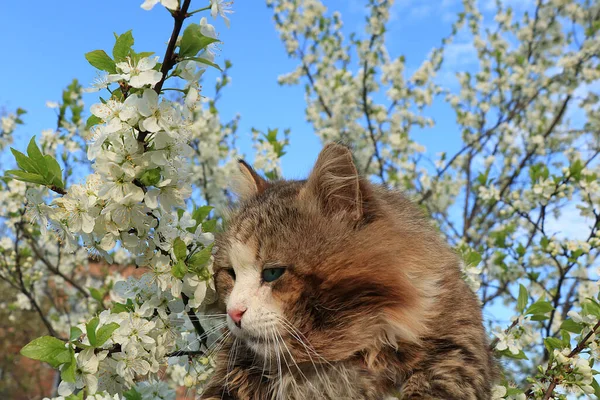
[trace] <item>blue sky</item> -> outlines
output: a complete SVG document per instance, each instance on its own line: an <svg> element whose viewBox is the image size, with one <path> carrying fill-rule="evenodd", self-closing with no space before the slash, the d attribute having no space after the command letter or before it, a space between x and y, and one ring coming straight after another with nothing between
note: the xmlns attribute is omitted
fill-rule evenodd
<svg viewBox="0 0 600 400"><path fill-rule="evenodd" d="M172 17L159 5L149 12L140 9L141 0L107 0L100 2L66 0L59 2L5 2L0 8L0 47L3 51L5 62L0 63L0 106L10 111L18 107L26 108L25 125L16 132L16 146L21 148L30 137L55 126L55 111L45 107L45 102L59 100L63 88L75 77L86 87L91 83L96 73L83 57L86 52L97 49L111 50L114 41L113 32L121 33L133 28L136 51L154 51L159 55L163 55L172 27ZM304 91L302 87L282 87L277 84L277 76L293 69L295 61L288 58L275 30L271 12L262 1L237 0L234 4L234 13L231 17L231 28L227 29L221 19L208 21L215 25L223 43L217 61L222 64L226 58L233 62L232 83L224 92L219 109L224 121L240 113L239 143L241 151L251 157L250 139L252 126L262 130L269 128L291 128L291 147L282 162L285 177L301 177L307 173L320 148L320 143L304 116ZM417 67L428 53L450 30L450 25L459 6L458 0L441 0L435 7L416 0L398 0L393 8L388 35L388 48L391 56L406 55L409 69ZM441 150L451 151L460 145L459 136L454 127L454 117L447 109L436 107L428 112L436 119L437 127L417 134L416 139L426 145L430 156ZM363 32L366 0L333 0L324 2L332 9L342 12L346 30ZM470 53L468 46L456 46L448 62L454 67L467 60ZM217 71L207 71L204 88L212 88ZM97 92L84 96L87 114L90 105L97 101ZM193 0L192 9L203 7L209 1ZM198 14L190 19L198 23L202 14Z"/></svg>

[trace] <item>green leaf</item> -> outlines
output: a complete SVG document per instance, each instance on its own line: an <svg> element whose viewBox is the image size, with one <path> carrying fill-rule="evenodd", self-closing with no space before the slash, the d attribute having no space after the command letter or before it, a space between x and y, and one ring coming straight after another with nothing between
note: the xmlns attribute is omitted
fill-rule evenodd
<svg viewBox="0 0 600 400"><path fill-rule="evenodd" d="M102 119L92 114L87 120L86 123L86 129L88 129L88 130L92 127L98 124L102 123Z"/></svg>
<svg viewBox="0 0 600 400"><path fill-rule="evenodd" d="M90 64L96 68L113 74L117 74L115 63L106 53L105 51L101 50L94 50L96 51L89 52L85 54L85 57Z"/></svg>
<svg viewBox="0 0 600 400"><path fill-rule="evenodd" d="M142 397L140 393L135 390L135 388L131 388L131 389L125 392L123 392L123 394L126 400L142 400Z"/></svg>
<svg viewBox="0 0 600 400"><path fill-rule="evenodd" d="M600 318L600 307L593 299L589 299L592 301L587 301L582 304L582 309L585 315L592 315L598 318Z"/></svg>
<svg viewBox="0 0 600 400"><path fill-rule="evenodd" d="M76 378L75 373L77 365L76 359L75 358L74 353L71 349L71 358L69 362L64 365L61 371L61 378L62 380L67 382L74 383Z"/></svg>
<svg viewBox="0 0 600 400"><path fill-rule="evenodd" d="M544 344L549 353L552 354L553 350L556 349L562 349L563 347L563 342L559 339L551 337L548 337L544 339Z"/></svg>
<svg viewBox="0 0 600 400"><path fill-rule="evenodd" d="M212 62L204 58L200 57L190 57L185 59L190 60L196 61L200 63L205 64L209 66L213 67L219 70L220 71L222 71L221 67L219 65Z"/></svg>
<svg viewBox="0 0 600 400"><path fill-rule="evenodd" d="M196 272L205 265L210 259L212 252L212 244L195 253L190 257L189 264Z"/></svg>
<svg viewBox="0 0 600 400"><path fill-rule="evenodd" d="M594 392L597 398L600 398L600 386L597 380L595 378L590 385L594 388Z"/></svg>
<svg viewBox="0 0 600 400"><path fill-rule="evenodd" d="M35 136L33 136L30 141L27 148L27 152L29 157L32 161L37 167L39 172L43 175L43 172L46 171L46 162L44 157L37 145L35 141Z"/></svg>
<svg viewBox="0 0 600 400"><path fill-rule="evenodd" d="M213 208L212 206L203 206L194 210L192 214L192 218L199 224L203 222L210 213Z"/></svg>
<svg viewBox="0 0 600 400"><path fill-rule="evenodd" d="M89 288L90 292L90 294L92 297L93 298L100 303L104 302L103 301L104 294L99 290L95 288Z"/></svg>
<svg viewBox="0 0 600 400"><path fill-rule="evenodd" d="M478 266L482 259L481 255L477 252L472 250L471 249L465 257L465 261L468 266Z"/></svg>
<svg viewBox="0 0 600 400"><path fill-rule="evenodd" d="M132 47L134 43L134 39L131 30L130 30L116 37L117 38L112 52L115 62L120 62L126 59L126 58L130 53Z"/></svg>
<svg viewBox="0 0 600 400"><path fill-rule="evenodd" d="M526 306L528 302L528 293L526 288L521 284L520 285L519 290L519 294L517 304L517 309L519 313L522 313L525 309Z"/></svg>
<svg viewBox="0 0 600 400"><path fill-rule="evenodd" d="M50 336L43 336L32 341L21 349L20 354L29 358L46 362L53 366L55 368L69 360L70 353L69 349L65 346L65 342Z"/></svg>
<svg viewBox="0 0 600 400"><path fill-rule="evenodd" d="M508 386L506 395L509 396L516 396L524 393L521 389Z"/></svg>
<svg viewBox="0 0 600 400"><path fill-rule="evenodd" d="M187 254L187 247L185 243L181 238L177 237L174 242L173 244L173 248L175 256L176 256L177 260L181 261L184 260Z"/></svg>
<svg viewBox="0 0 600 400"><path fill-rule="evenodd" d="M93 347L97 347L96 329L99 323L99 321L98 317L94 317L93 319L89 321L86 325L86 332L91 346Z"/></svg>
<svg viewBox="0 0 600 400"><path fill-rule="evenodd" d="M578 334L583 330L583 325L579 323L577 323L571 319L567 319L562 322L562 323L560 328L566 330L566 331Z"/></svg>
<svg viewBox="0 0 600 400"><path fill-rule="evenodd" d="M140 178L139 179L141 183L145 186L153 186L160 182L161 176L161 169L162 168L158 167L156 168L144 171Z"/></svg>
<svg viewBox="0 0 600 400"><path fill-rule="evenodd" d="M72 394L66 397L65 400L83 400L83 396L86 391L82 390L76 394Z"/></svg>
<svg viewBox="0 0 600 400"><path fill-rule="evenodd" d="M11 151L15 157L18 167L23 170L27 172L34 173L42 175L38 168L36 163L24 154L17 150L11 147Z"/></svg>
<svg viewBox="0 0 600 400"><path fill-rule="evenodd" d="M133 310L133 306L129 305L130 304L115 303L113 307L111 309L111 313L116 314L114 313L128 312ZM128 301L129 302L130 298Z"/></svg>
<svg viewBox="0 0 600 400"><path fill-rule="evenodd" d="M40 175L35 173L31 173L18 170L7 170L6 173L10 175L14 179L21 181L39 184L44 185L46 184L46 180Z"/></svg>
<svg viewBox="0 0 600 400"><path fill-rule="evenodd" d="M110 337L114 331L120 327L121 326L117 323L113 322L103 326L99 329L96 335L96 346L102 346Z"/></svg>
<svg viewBox="0 0 600 400"><path fill-rule="evenodd" d="M215 219L211 219L213 220L208 220L202 223L202 231L205 232L214 232L216 228L217 224L217 220Z"/></svg>
<svg viewBox="0 0 600 400"><path fill-rule="evenodd" d="M69 339L70 341L74 341L78 339L83 333L80 328L75 327L71 327L70 330L70 334Z"/></svg>
<svg viewBox="0 0 600 400"><path fill-rule="evenodd" d="M187 266L183 260L181 260L172 266L171 271L172 275L177 278L182 279L184 277L188 270Z"/></svg>
<svg viewBox="0 0 600 400"><path fill-rule="evenodd" d="M182 37L180 47L179 55L183 58L196 56L196 54L210 44L219 41L216 39L205 36L201 33L201 27L197 24L190 24L185 30Z"/></svg>
<svg viewBox="0 0 600 400"><path fill-rule="evenodd" d="M514 359L519 359L528 360L528 358L522 350L520 350L518 354L514 354L509 351L509 349L506 349L501 351L497 351L497 353L504 357L506 357Z"/></svg>
<svg viewBox="0 0 600 400"><path fill-rule="evenodd" d="M544 314L548 313L554 309L550 303L546 301L538 300L538 301L531 305L527 310L525 314L534 314L532 315L540 314Z"/></svg>
<svg viewBox="0 0 600 400"><path fill-rule="evenodd" d="M48 168L47 182L48 184L56 186L60 188L64 188L64 184L62 180L62 170L59 165L57 161L50 155L45 155L44 157L46 162L47 170Z"/></svg>

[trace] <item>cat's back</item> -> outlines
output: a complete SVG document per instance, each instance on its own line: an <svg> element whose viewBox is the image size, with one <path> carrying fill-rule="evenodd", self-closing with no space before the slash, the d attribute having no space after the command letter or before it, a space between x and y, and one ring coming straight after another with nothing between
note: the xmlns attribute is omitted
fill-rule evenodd
<svg viewBox="0 0 600 400"><path fill-rule="evenodd" d="M489 399L490 382L496 378L496 368L483 324L480 304L476 295L462 278L460 258L447 242L439 230L421 208L399 191L373 185L374 196L388 209L387 218L391 219L398 230L397 241L409 243L405 245L400 244L402 251L398 257L415 260L411 274L414 283L425 289L423 294L429 298L427 330L421 338L421 351L413 353L418 360L414 360L417 370L403 387L403 394L428 392L432 378L422 379L418 371L419 365L425 370L428 377L432 376L444 385L448 398L456 398L459 394L466 399ZM466 388L461 384L466 380L473 383L470 388ZM407 266L401 260L400 265Z"/></svg>

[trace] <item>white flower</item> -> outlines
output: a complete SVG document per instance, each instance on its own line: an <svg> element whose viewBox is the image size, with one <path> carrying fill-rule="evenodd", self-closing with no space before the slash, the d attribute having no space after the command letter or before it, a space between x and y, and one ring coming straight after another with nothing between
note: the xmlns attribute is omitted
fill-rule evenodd
<svg viewBox="0 0 600 400"><path fill-rule="evenodd" d="M230 27L230 21L226 15L234 12L230 9L234 1L216 0L210 0L211 6L211 16L215 19L218 14L224 19L225 23L228 28Z"/></svg>
<svg viewBox="0 0 600 400"><path fill-rule="evenodd" d="M148 381L140 382L137 387L137 391L141 394L143 400L174 400L176 394L174 390L169 388L168 384L163 381Z"/></svg>
<svg viewBox="0 0 600 400"><path fill-rule="evenodd" d="M95 198L89 196L84 187L80 185L73 185L69 188L69 192L61 198L54 199L54 203L58 204L62 207L64 216L67 222L69 229L73 232L79 232L90 233L93 231L95 223L95 215L90 213L95 202Z"/></svg>
<svg viewBox="0 0 600 400"><path fill-rule="evenodd" d="M18 293L17 295L17 299L16 304L19 309L24 310L30 310L32 306L29 297L22 293Z"/></svg>
<svg viewBox="0 0 600 400"><path fill-rule="evenodd" d="M43 198L46 193L46 188L32 188L34 187L26 189L26 197L27 201L26 206L26 214L32 222L36 222L40 228L40 232L44 235L47 233L48 217L52 210L44 201Z"/></svg>
<svg viewBox="0 0 600 400"><path fill-rule="evenodd" d="M142 8L146 10L151 10L154 6L160 2L165 7L170 10L174 10L178 9L179 5L179 1L177 0L146 0L141 4L141 8Z"/></svg>
<svg viewBox="0 0 600 400"><path fill-rule="evenodd" d="M90 110L93 114L107 123L104 129L109 133L116 132L121 130L130 128L130 122L138 115L134 104L136 101L136 96L129 96L123 103L115 100L109 100L105 103L98 103L91 106Z"/></svg>
<svg viewBox="0 0 600 400"><path fill-rule="evenodd" d="M173 116L178 114L174 108L172 103L167 101L162 101L158 104L158 95L153 89L145 89L141 98L138 99L137 103L139 113L146 118L139 123L140 129L150 132L157 132L163 129L167 131L170 131L172 127Z"/></svg>
<svg viewBox="0 0 600 400"><path fill-rule="evenodd" d="M200 21L200 28L202 35L215 39L217 39L217 35L214 26L208 23L206 17L202 17ZM206 48L206 52L202 56L213 63L214 59L217 47L216 43L211 43Z"/></svg>
<svg viewBox="0 0 600 400"><path fill-rule="evenodd" d="M140 203L141 199L140 197L136 197L133 193L128 194L120 200L111 202L107 207L102 210L102 214L107 214L120 230L125 231L129 230L131 228L135 228L140 235L147 231L149 227L149 218L147 214L148 209L144 204Z"/></svg>
<svg viewBox="0 0 600 400"><path fill-rule="evenodd" d="M153 85L159 82L162 77L162 72L154 70L158 60L157 56L153 57L145 57L141 59L134 65L132 59L128 57L126 61L116 63L116 67L123 73L109 76L109 79L120 79L128 81L130 86L137 88L141 88L147 85Z"/></svg>
<svg viewBox="0 0 600 400"><path fill-rule="evenodd" d="M171 179L166 179L153 187L154 188L149 188L145 196L145 201L148 207L155 209L160 206L164 211L169 211L176 207L183 207L185 204L185 199L192 193L190 188L181 187L177 182L172 182Z"/></svg>
<svg viewBox="0 0 600 400"><path fill-rule="evenodd" d="M517 342L512 335L501 332L495 332L493 333L499 340L495 349L502 351L508 349L513 354L519 354L520 350Z"/></svg>
<svg viewBox="0 0 600 400"><path fill-rule="evenodd" d="M504 399L506 395L507 391L506 387L497 385L494 387L492 391L492 400L497 400Z"/></svg>
<svg viewBox="0 0 600 400"><path fill-rule="evenodd" d="M103 89L106 89L114 80L110 79L108 74L104 73L100 74L100 72L94 79L92 83L92 87L84 89L84 92L89 93L96 92Z"/></svg>
<svg viewBox="0 0 600 400"><path fill-rule="evenodd" d="M155 326L155 323L140 317L136 317L134 314L130 314L128 319L124 321L118 329L113 333L113 341L120 344L127 352L139 345L146 346L154 344L155 342L153 338L149 334Z"/></svg>
<svg viewBox="0 0 600 400"><path fill-rule="evenodd" d="M149 362L142 357L148 353L136 346L132 346L126 351L117 353L112 356L117 361L116 370L117 374L122 377L131 385L133 384L136 374L142 376L147 374L151 367Z"/></svg>
<svg viewBox="0 0 600 400"><path fill-rule="evenodd" d="M105 181L100 188L98 194L101 199L111 199L117 202L130 195L132 200L137 201L141 201L144 196L143 190L133 183L135 176L135 171L125 165L122 167L115 163L110 162L102 165L96 164L97 172L102 176Z"/></svg>
<svg viewBox="0 0 600 400"><path fill-rule="evenodd" d="M99 363L102 360L107 357L108 351L103 351L96 355L93 348L89 348L82 351L76 355L77 368L76 369L76 381L73 383L62 381L58 388L58 393L63 396L68 396L76 389L80 389L85 386L89 394L94 394L98 387L98 379L96 375L98 371Z"/></svg>

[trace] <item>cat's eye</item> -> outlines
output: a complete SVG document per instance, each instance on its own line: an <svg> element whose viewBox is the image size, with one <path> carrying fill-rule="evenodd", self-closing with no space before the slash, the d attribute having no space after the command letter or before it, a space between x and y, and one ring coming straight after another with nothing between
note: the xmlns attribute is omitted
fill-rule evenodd
<svg viewBox="0 0 600 400"><path fill-rule="evenodd" d="M229 268L225 270L227 271L226 272L231 276L234 281L236 278L235 270L233 268Z"/></svg>
<svg viewBox="0 0 600 400"><path fill-rule="evenodd" d="M276 268L267 268L262 271L262 278L264 282L272 282L276 280L281 277L284 273L285 272L285 268L278 267Z"/></svg>

